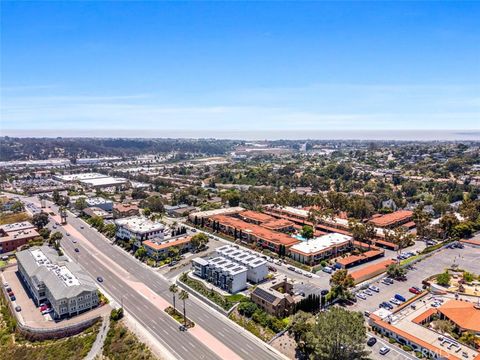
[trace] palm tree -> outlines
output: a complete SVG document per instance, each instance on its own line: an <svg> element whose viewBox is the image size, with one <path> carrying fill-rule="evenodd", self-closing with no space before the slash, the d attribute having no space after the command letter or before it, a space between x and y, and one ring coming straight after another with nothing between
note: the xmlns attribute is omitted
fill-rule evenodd
<svg viewBox="0 0 480 360"><path fill-rule="evenodd" d="M179 295L180 300L184 301L183 302L183 306L184 320L184 325L187 326L186 315L186 313L185 300L188 299L189 295L188 294L185 290L182 290Z"/></svg>
<svg viewBox="0 0 480 360"><path fill-rule="evenodd" d="M170 284L169 290L173 295L173 301L174 313L176 313L176 294L178 291L178 286L176 284L172 284L171 286Z"/></svg>

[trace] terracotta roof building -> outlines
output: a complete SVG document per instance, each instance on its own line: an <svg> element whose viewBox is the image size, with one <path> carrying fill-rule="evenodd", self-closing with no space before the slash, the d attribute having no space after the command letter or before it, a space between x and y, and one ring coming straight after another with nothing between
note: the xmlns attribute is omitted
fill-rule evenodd
<svg viewBox="0 0 480 360"><path fill-rule="evenodd" d="M409 210L400 210L388 214L382 215L378 214L374 216L368 221L377 227L383 228L387 228L391 229L410 222L413 216L413 212Z"/></svg>
<svg viewBox="0 0 480 360"><path fill-rule="evenodd" d="M247 222L253 223L258 225L267 222L274 220L275 218L266 214L259 212L248 210L245 211L238 214L238 216L243 220Z"/></svg>
<svg viewBox="0 0 480 360"><path fill-rule="evenodd" d="M447 319L451 321L457 326L460 331L471 331L479 335L480 335L480 305L469 302L456 300L450 300L438 308L438 312L440 313L442 318Z"/></svg>
<svg viewBox="0 0 480 360"><path fill-rule="evenodd" d="M191 236L184 236L182 237L176 238L169 240L164 241L148 240L142 242L142 244L146 250L148 255L154 259L159 260L165 258L169 255L169 252L172 247L177 247L180 253L183 253L189 250L191 245Z"/></svg>
<svg viewBox="0 0 480 360"><path fill-rule="evenodd" d="M137 205L133 204L128 204L118 203L120 204L115 204L113 208L113 214L115 218L121 218L126 217L135 216L139 214L139 209Z"/></svg>

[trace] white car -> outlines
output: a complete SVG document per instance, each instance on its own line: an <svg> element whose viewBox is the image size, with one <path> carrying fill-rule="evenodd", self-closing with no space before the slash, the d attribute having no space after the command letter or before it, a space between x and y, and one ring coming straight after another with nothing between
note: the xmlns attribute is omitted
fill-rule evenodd
<svg viewBox="0 0 480 360"><path fill-rule="evenodd" d="M366 295L362 293L357 293L356 296L361 299L365 300L366 299Z"/></svg>
<svg viewBox="0 0 480 360"><path fill-rule="evenodd" d="M364 294L368 295L369 296L373 296L373 292L371 290L367 289L365 291L364 289Z"/></svg>
<svg viewBox="0 0 480 360"><path fill-rule="evenodd" d="M390 348L385 346L384 346L380 348L379 352L382 356L383 355L387 354L390 350Z"/></svg>
<svg viewBox="0 0 480 360"><path fill-rule="evenodd" d="M371 285L367 288L370 290L376 292L380 292L380 290L377 286Z"/></svg>
<svg viewBox="0 0 480 360"><path fill-rule="evenodd" d="M392 298L388 301L391 303L396 305L400 305L401 303L400 301L394 298Z"/></svg>

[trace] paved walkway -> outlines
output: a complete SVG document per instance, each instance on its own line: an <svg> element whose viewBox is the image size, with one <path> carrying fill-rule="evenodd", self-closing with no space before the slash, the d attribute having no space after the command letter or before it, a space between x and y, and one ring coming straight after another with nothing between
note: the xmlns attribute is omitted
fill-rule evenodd
<svg viewBox="0 0 480 360"><path fill-rule="evenodd" d="M97 357L96 356L101 354L106 336L109 330L110 324L110 320L109 316L104 316L103 319L101 328L92 347L89 352L85 358L85 360L93 360Z"/></svg>

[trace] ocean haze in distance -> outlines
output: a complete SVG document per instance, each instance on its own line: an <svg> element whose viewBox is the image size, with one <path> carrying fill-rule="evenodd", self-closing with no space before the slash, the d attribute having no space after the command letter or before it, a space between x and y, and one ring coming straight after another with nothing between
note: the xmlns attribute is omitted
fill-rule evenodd
<svg viewBox="0 0 480 360"><path fill-rule="evenodd" d="M140 129L134 130L128 129L98 129L92 130L78 129L64 130L42 129L34 130L0 129L1 136L22 137L85 137L108 138L193 138L231 139L254 140L278 140L282 139L289 140L374 140L411 141L480 141L480 130L475 130L351 130L318 130L264 131L252 131L238 130L216 131L161 129Z"/></svg>

